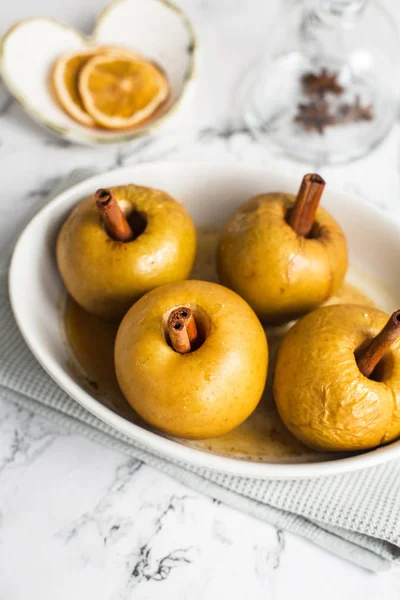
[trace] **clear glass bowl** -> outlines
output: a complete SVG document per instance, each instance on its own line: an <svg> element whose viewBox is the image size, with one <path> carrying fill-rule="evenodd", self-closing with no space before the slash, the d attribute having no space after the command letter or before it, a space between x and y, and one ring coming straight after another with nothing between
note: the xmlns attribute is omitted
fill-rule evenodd
<svg viewBox="0 0 400 600"><path fill-rule="evenodd" d="M268 55L252 67L242 82L238 98L238 108L241 120L249 127L254 135L266 144L278 146L294 158L317 164L346 162L364 155L376 146L387 134L396 118L398 108L399 56L400 44L397 30L390 15L377 2L364 0L312 0L306 2L285 4L286 10L273 28L268 44Z"/></svg>

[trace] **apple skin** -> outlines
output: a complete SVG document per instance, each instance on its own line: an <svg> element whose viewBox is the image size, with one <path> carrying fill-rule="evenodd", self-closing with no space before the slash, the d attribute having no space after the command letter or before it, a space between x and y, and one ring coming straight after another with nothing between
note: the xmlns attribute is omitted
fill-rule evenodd
<svg viewBox="0 0 400 600"><path fill-rule="evenodd" d="M115 363L117 378L122 391L130 405L150 425L173 436L196 439L221 435L233 429L245 420L256 407L263 393L267 374L268 350L266 335L257 317L245 301L232 291L217 284L203 281L190 280L160 287L143 296L129 311L124 318L118 331L115 347ZM180 354L174 351L165 338L166 324L170 311L180 306L186 306L192 309L203 344L196 350L187 354Z"/></svg>
<svg viewBox="0 0 400 600"><path fill-rule="evenodd" d="M278 351L273 382L274 397L278 411L285 425L301 441L312 448L325 451L352 451L365 450L393 440L400 435L400 341L396 342L389 353L378 364L379 381L375 381L364 376L358 368L354 352L380 333L390 315L373 308L354 305L336 305L321 308L303 317L291 328L282 341Z"/></svg>
<svg viewBox="0 0 400 600"><path fill-rule="evenodd" d="M338 290L343 282L348 267L347 247L344 233L333 217L320 206L317 211L315 221L310 237L299 236L286 221L286 217L296 198L290 194L270 193L257 196L249 200L234 213L224 227L217 251L217 268L220 282L240 294L250 305L264 323L274 325L286 322L305 314L324 302Z"/></svg>
<svg viewBox="0 0 400 600"><path fill-rule="evenodd" d="M135 239L126 243L114 240L107 234L93 198L86 198L74 208L62 227L57 240L57 261L61 275L70 294L88 312L104 317L122 317L134 302L145 293L157 286L187 278L191 271L195 257L196 243L196 231L192 220L184 207L164 192L150 188L132 185L110 188L126 215L135 209L148 221L144 232Z"/></svg>

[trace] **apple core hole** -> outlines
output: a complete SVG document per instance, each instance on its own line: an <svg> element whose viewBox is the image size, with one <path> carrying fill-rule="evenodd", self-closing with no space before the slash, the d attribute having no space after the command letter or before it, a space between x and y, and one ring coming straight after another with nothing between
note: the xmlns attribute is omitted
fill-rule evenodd
<svg viewBox="0 0 400 600"><path fill-rule="evenodd" d="M131 229L133 234L133 238L129 241L123 243L130 243L130 241L134 241L146 230L147 224L147 220L145 216L136 209L131 209L129 203L121 199L118 203ZM99 190L98 195L99 199L106 198L109 194L108 190ZM112 240L116 240L110 233L105 226L102 219L101 221L101 225L108 236Z"/></svg>
<svg viewBox="0 0 400 600"><path fill-rule="evenodd" d="M371 374L369 378L374 381L382 383L388 380L392 376L393 366L393 356L392 352L388 352L379 362Z"/></svg>
<svg viewBox="0 0 400 600"><path fill-rule="evenodd" d="M392 351L389 350L381 359L378 363L375 368L372 372L368 379L380 383L387 381L392 376L393 368L393 363L394 359ZM364 342L355 350L354 355L357 363L357 361L361 354L361 351L366 348L371 341L371 339L369 339Z"/></svg>
<svg viewBox="0 0 400 600"><path fill-rule="evenodd" d="M204 343L211 332L212 328L211 320L206 311L198 305L193 303L185 303L185 307L191 310L195 320L198 336L196 347L192 349L190 353L197 351ZM167 325L169 316L172 311L179 306L173 306L165 312L162 318L162 334L164 339L168 346L172 347ZM182 324L178 322L174 324L174 328L179 332L182 328ZM187 316L188 312L183 309L181 313L183 317Z"/></svg>
<svg viewBox="0 0 400 600"><path fill-rule="evenodd" d="M127 220L132 230L134 236L133 241L139 237L145 230L147 226L147 221L145 217L141 213L134 209L134 210L127 215Z"/></svg>
<svg viewBox="0 0 400 600"><path fill-rule="evenodd" d="M311 230L307 236L305 236L307 240L308 239L319 239L321 236L322 238L321 229L318 223L316 221L313 225Z"/></svg>
<svg viewBox="0 0 400 600"><path fill-rule="evenodd" d="M322 229L318 222L316 221L315 221L309 233L303 238L308 239L318 239L322 237L323 236ZM292 208L288 208L286 212L285 219L286 223L290 224L290 216Z"/></svg>

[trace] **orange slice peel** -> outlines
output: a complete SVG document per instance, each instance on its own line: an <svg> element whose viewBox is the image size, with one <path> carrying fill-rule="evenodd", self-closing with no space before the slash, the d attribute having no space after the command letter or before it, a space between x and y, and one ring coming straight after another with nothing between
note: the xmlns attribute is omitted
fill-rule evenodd
<svg viewBox="0 0 400 600"><path fill-rule="evenodd" d="M152 63L136 56L120 55L103 55L99 54L89 59L81 68L78 85L79 93L85 110L96 123L103 127L110 129L124 129L136 126L150 117L168 97L169 93L168 81L162 70Z"/></svg>

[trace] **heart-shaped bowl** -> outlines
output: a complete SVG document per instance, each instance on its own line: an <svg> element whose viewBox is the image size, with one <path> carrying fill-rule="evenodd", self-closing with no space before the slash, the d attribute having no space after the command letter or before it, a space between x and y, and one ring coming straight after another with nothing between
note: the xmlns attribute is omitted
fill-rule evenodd
<svg viewBox="0 0 400 600"><path fill-rule="evenodd" d="M278 191L297 193L299 181L274 171L237 165L170 163L153 163L120 169L93 177L62 193L34 217L20 237L14 252L10 273L10 297L17 323L27 343L38 360L53 379L74 399L89 411L145 448L168 459L247 477L268 478L293 478L331 475L372 466L400 456L400 440L370 451L350 455L322 454L306 450L293 454L277 438L286 435L277 421L270 428L268 408L262 414L264 399L252 416L232 434L211 440L194 442L169 438L149 428L137 418L129 406L106 401L96 387L89 386L71 360L70 348L66 340L60 312L66 293L55 261L55 242L60 226L75 204L98 188L133 183L165 190L187 207L198 229L198 257L205 239L201 234L220 228L236 208L249 198L263 192ZM323 204L341 224L348 240L351 266L347 279L373 300L380 309L391 312L400 306L400 265L396 258L400 252L400 226L373 207L355 196L330 190L329 181L323 197ZM260 444L252 453L239 451L248 447L248 438L252 431ZM99 347L95 340L94 345L98 363ZM279 454L271 451L279 445ZM109 361L112 366L112 346ZM272 351L272 335L269 340ZM105 361L100 360L102 370Z"/></svg>
<svg viewBox="0 0 400 600"><path fill-rule="evenodd" d="M195 37L191 24L182 11L165 0L115 0L102 12L90 38L72 28L49 18L32 18L17 23L4 36L0 44L0 72L7 87L26 111L38 122L54 133L71 141L89 144L118 143L146 135L173 113L182 98L194 73ZM142 124L129 130L113 131L98 128L93 129L80 124L72 119L58 104L50 85L50 72L57 58L65 53L97 46L118 46L136 51L161 66L168 78L170 86L169 98L152 117Z"/></svg>

